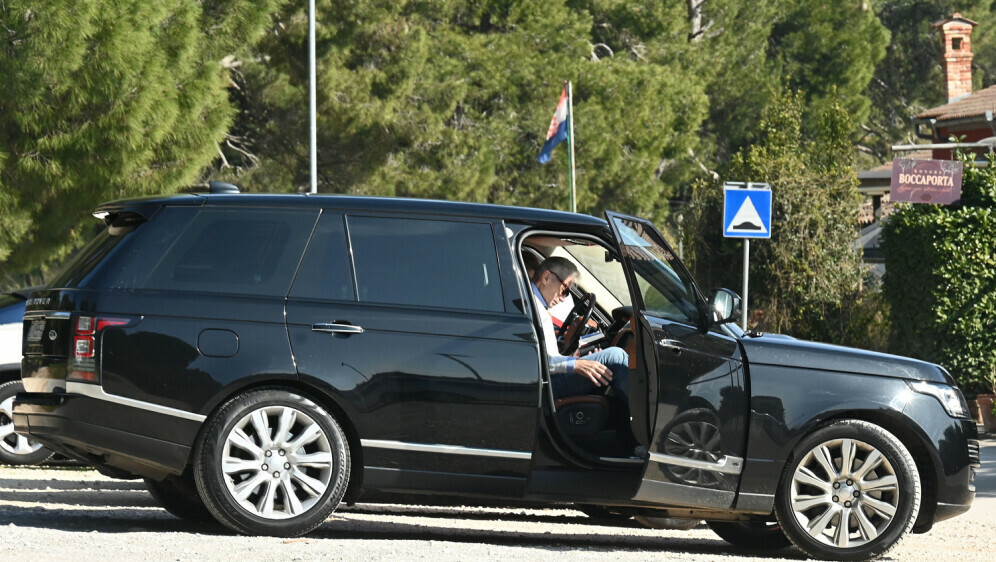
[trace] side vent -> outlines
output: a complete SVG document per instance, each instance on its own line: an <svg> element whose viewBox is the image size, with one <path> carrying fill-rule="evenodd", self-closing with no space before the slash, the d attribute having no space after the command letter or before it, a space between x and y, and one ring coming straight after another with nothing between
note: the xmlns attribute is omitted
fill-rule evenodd
<svg viewBox="0 0 996 562"><path fill-rule="evenodd" d="M236 194L240 193L240 189L235 185L229 183L211 180L209 183L209 193L214 194Z"/></svg>

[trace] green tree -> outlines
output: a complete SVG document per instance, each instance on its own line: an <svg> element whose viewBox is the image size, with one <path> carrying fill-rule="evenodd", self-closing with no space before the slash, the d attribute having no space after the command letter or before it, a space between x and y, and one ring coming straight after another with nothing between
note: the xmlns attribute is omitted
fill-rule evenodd
<svg viewBox="0 0 996 562"><path fill-rule="evenodd" d="M996 356L990 338L996 323L996 161L990 154L987 167L974 166L975 154L961 155L964 166L961 202L954 205L903 204L893 213L884 229L884 246L887 270L882 291L891 305L890 349L897 353L940 363L949 369L961 387L973 392L989 391L985 378L996 371Z"/></svg>
<svg viewBox="0 0 996 562"><path fill-rule="evenodd" d="M574 81L579 211L597 213L606 207L663 217L674 185L690 176L690 165L661 167L662 160L687 163L708 107L703 82L676 52L674 37L687 44L682 8L655 2L591 2L578 5L540 0L473 2L319 2L319 192L429 197L532 205L564 209L568 207L567 147L556 149L552 163L542 167L535 161L564 79ZM234 135L244 139L253 158L233 158L223 175L268 192L301 189L308 183L306 94L302 58L306 24L300 7L289 7L281 14L279 31L260 44L258 54L241 62L244 103Z"/></svg>
<svg viewBox="0 0 996 562"><path fill-rule="evenodd" d="M216 155L234 114L228 96L229 77L223 59L257 38L280 0L126 2L119 0L51 0L44 2L10 0L0 3L0 32L5 50L0 63L0 179L0 270L7 274L30 271L58 260L84 237L85 212L101 201L139 194L173 192L193 184Z"/></svg>
<svg viewBox="0 0 996 562"><path fill-rule="evenodd" d="M853 248L857 222L857 180L851 164L853 158L849 135L852 128L847 109L830 97L811 141L802 134L803 105L801 93L780 93L761 117L761 141L736 154L722 177L734 180L770 183L773 195L772 238L752 244L750 305L758 313L751 319L755 328L820 340L846 341L851 307L860 291L863 272L860 256ZM740 242L722 238L722 191L716 183L700 182L694 190L685 232L690 234L688 246L698 278L707 286L740 286Z"/></svg>
<svg viewBox="0 0 996 562"><path fill-rule="evenodd" d="M872 104L866 92L877 65L885 56L890 36L866 0L855 0L830 4L822 0L796 0L774 26L769 39L771 59L779 66L779 74L790 88L800 92L805 101L806 123L818 127L829 104L842 106L851 116L852 126L863 123L869 114Z"/></svg>

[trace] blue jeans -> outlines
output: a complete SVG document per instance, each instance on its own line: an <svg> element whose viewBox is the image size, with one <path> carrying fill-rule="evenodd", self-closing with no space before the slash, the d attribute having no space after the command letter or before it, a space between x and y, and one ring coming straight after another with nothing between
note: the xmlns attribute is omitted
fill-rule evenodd
<svg viewBox="0 0 996 562"><path fill-rule="evenodd" d="M610 386L616 396L620 398L624 404L628 404L628 355L623 349L616 347L612 347L583 357L581 359L599 362L609 368L613 376ZM603 387L598 387L588 378L576 373L554 373L552 377L553 393L556 398L598 393Z"/></svg>

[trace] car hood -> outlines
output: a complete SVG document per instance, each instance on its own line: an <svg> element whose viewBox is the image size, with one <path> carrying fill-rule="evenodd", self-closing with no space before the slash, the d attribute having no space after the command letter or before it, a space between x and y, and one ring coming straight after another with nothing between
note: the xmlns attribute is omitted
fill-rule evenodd
<svg viewBox="0 0 996 562"><path fill-rule="evenodd" d="M801 340L774 335L766 335L758 337L746 337L741 339L748 365L771 365L811 370L817 370L930 381L951 384L955 384L950 375L938 365L914 359L894 355Z"/></svg>

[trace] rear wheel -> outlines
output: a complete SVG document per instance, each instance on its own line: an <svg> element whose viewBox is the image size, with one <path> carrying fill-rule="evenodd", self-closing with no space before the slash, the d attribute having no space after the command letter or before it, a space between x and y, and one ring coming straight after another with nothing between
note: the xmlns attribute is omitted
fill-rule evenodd
<svg viewBox="0 0 996 562"><path fill-rule="evenodd" d="M15 395L23 390L23 384L18 380L0 384L0 464L21 465L37 465L47 460L54 454L39 443L29 438L14 432L13 417L13 404Z"/></svg>
<svg viewBox="0 0 996 562"><path fill-rule="evenodd" d="M879 426L861 420L842 420L820 428L800 443L792 461L786 464L776 495L776 514L784 532L795 545L814 558L841 560L867 560L880 556L893 548L912 527L919 511L921 494L919 474L912 456L897 438Z"/></svg>
<svg viewBox="0 0 996 562"><path fill-rule="evenodd" d="M792 543L783 532L780 525L775 521L751 521L737 522L713 521L707 523L710 528L725 541L733 545L740 547L764 550L774 550L789 547Z"/></svg>
<svg viewBox="0 0 996 562"><path fill-rule="evenodd" d="M197 486L208 509L222 524L240 533L280 536L296 536L305 534L321 524L339 504L348 483L350 459L346 438L338 423L321 407L305 397L287 391L268 389L249 392L229 401L212 416L196 448L194 470Z"/></svg>

